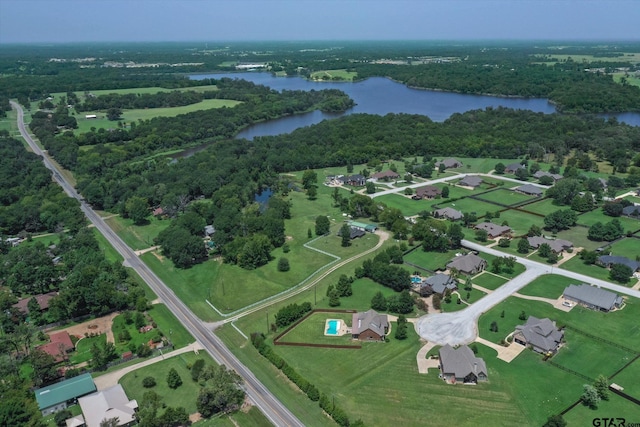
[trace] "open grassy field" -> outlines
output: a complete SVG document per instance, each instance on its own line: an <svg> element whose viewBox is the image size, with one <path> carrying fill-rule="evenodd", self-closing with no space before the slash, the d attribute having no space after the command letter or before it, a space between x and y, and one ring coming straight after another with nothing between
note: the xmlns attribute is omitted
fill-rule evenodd
<svg viewBox="0 0 640 427"><path fill-rule="evenodd" d="M634 362L613 378L612 381L624 388L624 392L636 398L640 399L640 381L637 379L640 378L640 359L636 359Z"/></svg>
<svg viewBox="0 0 640 427"><path fill-rule="evenodd" d="M192 380L189 367L198 359L204 359L206 364L210 364L215 363L206 352L200 352L200 354L187 353L173 357L145 367L140 368L123 376L119 382L122 386L130 399L135 399L140 403L146 391L151 390L157 393L160 397L162 403L172 407L184 407L189 414L197 413L196 404L197 397L200 387L198 383ZM178 373L182 380L182 385L175 390L170 389L167 384L166 378L171 368L175 369ZM155 378L157 385L149 389L142 387L142 380L149 376Z"/></svg>
<svg viewBox="0 0 640 427"><path fill-rule="evenodd" d="M353 294L348 297L340 297L341 305L337 309L352 309L360 311L365 311L370 309L372 299L377 292L382 292L385 298L398 294L393 290L383 286L367 278L355 279L352 285ZM329 299L326 295L326 289L321 289L317 291L317 308L335 308L329 306ZM306 300L314 303L316 298L310 291Z"/></svg>
<svg viewBox="0 0 640 427"><path fill-rule="evenodd" d="M472 281L473 283L490 290L494 290L505 284L508 280L502 277L486 271L474 277Z"/></svg>
<svg viewBox="0 0 640 427"><path fill-rule="evenodd" d="M317 80L319 81L326 80L330 81L335 79L347 81L351 81L357 76L357 72L350 72L345 69L337 69L333 70L322 70L313 72L310 77L311 80Z"/></svg>
<svg viewBox="0 0 640 427"><path fill-rule="evenodd" d="M413 216L418 214L423 211L431 212L434 208L432 207L439 202L442 202L442 199L436 200L421 200L417 201L403 195L397 194L388 194L390 195L385 195L375 198L375 202L385 203L388 207L400 209L404 216Z"/></svg>
<svg viewBox="0 0 640 427"><path fill-rule="evenodd" d="M617 255L624 256L631 259L635 259L640 256L640 238L636 237L627 237L611 245L611 254Z"/></svg>
<svg viewBox="0 0 640 427"><path fill-rule="evenodd" d="M411 263L427 269L433 271L440 269L443 270L446 268L446 264L453 259L458 251L452 250L443 253L435 252L425 252L421 247L404 256L404 260Z"/></svg>
<svg viewBox="0 0 640 427"><path fill-rule="evenodd" d="M621 52L616 56L597 56L586 54L547 54L543 56L560 61L565 61L570 58L575 62L626 62L635 63L640 62L640 53L634 52Z"/></svg>
<svg viewBox="0 0 640 427"><path fill-rule="evenodd" d="M518 292L524 295L552 298L556 298L560 297L567 286L571 284L576 284L575 280L563 276L550 274L546 274L537 278Z"/></svg>
<svg viewBox="0 0 640 427"><path fill-rule="evenodd" d="M476 197L489 202L498 203L506 205L511 206L517 205L534 199L534 197L523 194L512 190L507 188L498 188L498 189L484 193L480 194L476 194Z"/></svg>
<svg viewBox="0 0 640 427"><path fill-rule="evenodd" d="M587 265L577 256L562 264L561 268L571 271L587 275L601 280L612 281L609 278L609 270L594 264L595 265Z"/></svg>
<svg viewBox="0 0 640 427"><path fill-rule="evenodd" d="M157 117L173 117L195 111L226 107L232 107L240 103L239 101L216 99L207 99L197 103L184 106L176 107L141 109L135 109L123 110L122 119L125 123L137 122L139 120L146 120ZM76 115L78 126L77 131L81 133L90 131L92 127L98 129L102 128L109 129L116 128L118 125L116 121L109 121L106 117L106 113L99 111L87 111ZM97 115L96 119L85 119L86 115Z"/></svg>
<svg viewBox="0 0 640 427"><path fill-rule="evenodd" d="M257 407L252 406L247 410L244 408L231 414L227 414L219 417L201 420L194 424L198 427L266 427L270 427L273 425L262 413Z"/></svg>
<svg viewBox="0 0 640 427"><path fill-rule="evenodd" d="M514 235L518 236L526 234L530 227L534 224L542 227L544 224L542 217L511 209L506 211L501 212L499 218L495 218L491 221L497 224L502 224L506 221L513 230Z"/></svg>
<svg viewBox="0 0 640 427"><path fill-rule="evenodd" d="M555 204L553 199L545 199L526 205L521 208L545 216L559 210L564 208Z"/></svg>
<svg viewBox="0 0 640 427"><path fill-rule="evenodd" d="M170 220L164 220L149 216L147 224L141 226L133 224L133 220L123 218L119 216L112 216L105 220L105 221L125 242L129 246L136 251L154 246L154 240L160 232L169 226L171 222Z"/></svg>
<svg viewBox="0 0 640 427"><path fill-rule="evenodd" d="M624 77L625 80L628 85L636 86L640 87L640 77L635 77L632 75L628 75L627 76L625 72L620 72L616 73L612 73L613 78L615 82L620 83Z"/></svg>
<svg viewBox="0 0 640 427"><path fill-rule="evenodd" d="M104 254L106 259L112 262L122 262L124 259L113 247L97 229L93 227L93 233L97 240L100 248Z"/></svg>
<svg viewBox="0 0 640 427"><path fill-rule="evenodd" d="M118 94L122 95L133 94L155 94L159 92L186 91L201 92L218 90L217 85L206 85L204 86L188 87L184 88L170 89L159 87L147 87L137 88L115 89L93 90L87 92L97 96L111 94ZM57 92L50 95L55 99L51 102L57 103L62 96L66 96L67 92ZM75 91L76 96L82 101L85 97L85 91Z"/></svg>
<svg viewBox="0 0 640 427"><path fill-rule="evenodd" d="M577 406L563 416L568 426L590 426L594 425L594 419L599 418L625 418L628 426L632 422L637 422L640 418L640 406L637 405L619 396L610 393L610 399L607 401L601 401L598 405L597 409L593 410L581 404ZM599 420L603 426L605 421Z"/></svg>
<svg viewBox="0 0 640 427"><path fill-rule="evenodd" d="M487 212L494 212L502 208L501 207L492 203L482 201L466 197L466 198L456 200L452 202L442 201L436 205L439 208L451 207L464 213L471 213L475 212L479 216L483 216Z"/></svg>
<svg viewBox="0 0 640 427"><path fill-rule="evenodd" d="M597 209L578 216L578 224L588 226L592 226L594 223L599 222L605 224L613 220L615 218L605 215L601 209ZM640 230L640 220L638 220L626 217L617 217L626 232L627 231L635 232Z"/></svg>

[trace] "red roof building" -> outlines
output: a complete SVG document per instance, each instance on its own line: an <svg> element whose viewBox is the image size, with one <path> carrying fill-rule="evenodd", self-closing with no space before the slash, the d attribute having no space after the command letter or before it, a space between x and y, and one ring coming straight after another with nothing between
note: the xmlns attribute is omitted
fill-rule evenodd
<svg viewBox="0 0 640 427"><path fill-rule="evenodd" d="M39 346L38 349L45 352L50 355L54 357L55 361L58 362L62 361L64 354L68 353L74 350L74 345L71 340L70 335L65 331L54 333L55 334L50 334L50 342L47 344Z"/></svg>

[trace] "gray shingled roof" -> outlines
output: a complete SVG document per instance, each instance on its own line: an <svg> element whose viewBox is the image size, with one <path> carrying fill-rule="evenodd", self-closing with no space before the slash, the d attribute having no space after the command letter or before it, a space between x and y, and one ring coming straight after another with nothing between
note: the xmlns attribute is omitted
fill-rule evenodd
<svg viewBox="0 0 640 427"><path fill-rule="evenodd" d="M480 177L476 176L472 175L473 176L467 176L459 181L458 184L460 185L472 187L476 187L483 183L483 179Z"/></svg>
<svg viewBox="0 0 640 427"><path fill-rule="evenodd" d="M540 236L527 237L529 245L534 248L539 248L539 246L545 243L549 245L554 252L560 252L568 248L573 247L573 243L569 241L561 239L550 240Z"/></svg>
<svg viewBox="0 0 640 427"><path fill-rule="evenodd" d="M442 366L443 373L448 374L454 374L456 378L463 378L473 372L477 377L481 373L488 377L488 372L484 360L476 357L471 349L466 344L456 349L447 344L439 350L440 361Z"/></svg>
<svg viewBox="0 0 640 427"><path fill-rule="evenodd" d="M87 427L99 427L102 420L118 417L118 425L125 425L131 422L135 419L135 410L138 406L136 400L129 400L126 395L121 385L118 384L109 388L78 399L78 402L85 416Z"/></svg>
<svg viewBox="0 0 640 427"><path fill-rule="evenodd" d="M437 217L442 217L447 218L453 220L457 220L463 218L463 214L459 211L450 207L444 207L446 208L439 209L435 211L434 212L434 216Z"/></svg>
<svg viewBox="0 0 640 427"><path fill-rule="evenodd" d="M495 237L511 231L511 228L507 226L503 226L489 222L484 222L476 225L474 229L485 230L490 237Z"/></svg>
<svg viewBox="0 0 640 427"><path fill-rule="evenodd" d="M530 315L525 325L520 325L516 326L516 331L521 333L525 339L527 343L546 352L556 350L563 337L563 332L557 329L555 322L554 322L547 318L540 319Z"/></svg>
<svg viewBox="0 0 640 427"><path fill-rule="evenodd" d="M516 191L531 195L539 195L543 194L543 190L540 188L532 184L525 184L516 188Z"/></svg>
<svg viewBox="0 0 640 427"><path fill-rule="evenodd" d="M352 317L352 334L357 335L368 329L370 329L380 336L385 336L385 328L388 328L388 324L387 315L383 314L379 314L373 310L369 310L365 312L354 313Z"/></svg>
<svg viewBox="0 0 640 427"><path fill-rule="evenodd" d="M615 264L620 264L628 266L634 272L640 268L640 262L621 256L604 255L599 257L598 258L598 262L607 266Z"/></svg>
<svg viewBox="0 0 640 427"><path fill-rule="evenodd" d="M563 292L564 297L606 310L611 310L622 304L622 297L612 292L593 286L587 284L577 285L571 284Z"/></svg>
<svg viewBox="0 0 640 427"><path fill-rule="evenodd" d="M622 213L623 215L630 216L640 216L640 206L632 205L623 208Z"/></svg>
<svg viewBox="0 0 640 427"><path fill-rule="evenodd" d="M463 256L459 256L455 258L446 265L448 269L454 268L461 272L465 273L469 273L473 271L478 269L482 265L486 266L486 262L483 258L471 253Z"/></svg>
<svg viewBox="0 0 640 427"><path fill-rule="evenodd" d="M441 273L439 273L424 280L423 284L430 286L433 291L437 293L442 294L448 289L455 290L457 287L457 282L451 276Z"/></svg>

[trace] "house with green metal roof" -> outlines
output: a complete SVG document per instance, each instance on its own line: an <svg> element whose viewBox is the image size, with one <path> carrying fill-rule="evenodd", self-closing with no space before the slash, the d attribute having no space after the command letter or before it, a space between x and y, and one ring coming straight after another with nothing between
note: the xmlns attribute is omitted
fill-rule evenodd
<svg viewBox="0 0 640 427"><path fill-rule="evenodd" d="M70 404L74 404L77 398L96 391L97 389L91 375L87 373L35 390L35 397L42 415L46 416L64 409Z"/></svg>
<svg viewBox="0 0 640 427"><path fill-rule="evenodd" d="M376 231L378 227L374 224L370 224L356 221L349 221L347 222L350 227L372 233Z"/></svg>

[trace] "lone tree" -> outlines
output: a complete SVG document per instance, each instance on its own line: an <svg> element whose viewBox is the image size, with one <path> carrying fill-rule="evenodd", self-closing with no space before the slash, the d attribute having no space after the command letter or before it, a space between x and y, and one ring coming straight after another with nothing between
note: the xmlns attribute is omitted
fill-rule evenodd
<svg viewBox="0 0 640 427"><path fill-rule="evenodd" d="M518 241L517 249L518 253L527 254L529 251L530 246L528 240L525 238L523 238Z"/></svg>
<svg viewBox="0 0 640 427"><path fill-rule="evenodd" d="M182 380L177 371L173 368L172 367L167 376L167 384L171 389L175 389L182 385Z"/></svg>
<svg viewBox="0 0 640 427"><path fill-rule="evenodd" d="M341 246L343 247L347 247L351 245L350 233L351 233L350 227L346 224L345 224L341 227L340 231L341 239Z"/></svg>
<svg viewBox="0 0 640 427"><path fill-rule="evenodd" d="M498 325L496 321L492 321L491 325L490 326L490 331L493 332L498 332Z"/></svg>
<svg viewBox="0 0 640 427"><path fill-rule="evenodd" d="M283 272L289 271L290 267L289 261L287 258L283 257L279 258L277 269L278 267L278 271Z"/></svg>
<svg viewBox="0 0 640 427"><path fill-rule="evenodd" d="M583 393L581 397L582 402L587 406L592 409L597 409L600 398L596 389L596 388L589 384L585 384Z"/></svg>
<svg viewBox="0 0 640 427"><path fill-rule="evenodd" d="M502 163L497 163L494 168L495 173L500 175L505 173L506 166Z"/></svg>
<svg viewBox="0 0 640 427"><path fill-rule="evenodd" d="M607 377L601 374L596 379L593 385L596 390L598 394L598 397L602 400L609 401L609 382Z"/></svg>
<svg viewBox="0 0 640 427"><path fill-rule="evenodd" d="M329 233L330 229L330 222L329 218L325 215L320 215L316 218L315 225L315 232L317 236L325 235L325 234Z"/></svg>
<svg viewBox="0 0 640 427"><path fill-rule="evenodd" d="M555 415L553 416L549 416L546 423L542 426L545 427L566 427L567 423L562 416L563 415Z"/></svg>
<svg viewBox="0 0 640 427"><path fill-rule="evenodd" d="M109 108L107 111L106 115L108 120L112 121L116 121L121 119L122 114L122 110L118 108Z"/></svg>

